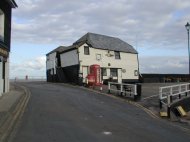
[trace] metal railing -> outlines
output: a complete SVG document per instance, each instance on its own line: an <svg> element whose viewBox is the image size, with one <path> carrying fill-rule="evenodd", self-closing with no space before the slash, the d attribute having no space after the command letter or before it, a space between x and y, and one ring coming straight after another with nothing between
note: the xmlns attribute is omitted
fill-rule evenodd
<svg viewBox="0 0 190 142"><path fill-rule="evenodd" d="M159 101L160 109L161 109L163 105L167 106L168 109L170 109L171 104L175 99L175 101L181 99L182 96L187 96L190 91L190 83L185 83L187 84L182 84L169 86L161 87L159 89Z"/></svg>
<svg viewBox="0 0 190 142"><path fill-rule="evenodd" d="M111 91L119 92L120 94L121 95L126 94L124 95L129 94L130 96L133 95L134 97L135 100L137 95L138 95L137 90L137 85L135 84L118 83L114 82L108 82L108 93L111 93Z"/></svg>

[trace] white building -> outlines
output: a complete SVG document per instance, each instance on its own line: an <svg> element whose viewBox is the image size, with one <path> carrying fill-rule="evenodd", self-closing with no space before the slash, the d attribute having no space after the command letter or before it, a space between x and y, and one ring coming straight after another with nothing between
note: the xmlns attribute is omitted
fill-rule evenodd
<svg viewBox="0 0 190 142"><path fill-rule="evenodd" d="M125 42L117 38L108 36L91 33L87 33L73 44L72 46L66 47L59 47L47 54L47 81L67 82L84 83L86 82L86 77L89 73L89 66L96 64L100 65L101 69L101 76L103 81L106 82L111 78L117 82L138 82L139 78L139 67L138 54L136 50L132 46Z"/></svg>
<svg viewBox="0 0 190 142"><path fill-rule="evenodd" d="M0 96L2 96L2 94L9 91L9 56L11 41L11 18L12 8L16 8L17 6L17 5L14 0L0 0Z"/></svg>

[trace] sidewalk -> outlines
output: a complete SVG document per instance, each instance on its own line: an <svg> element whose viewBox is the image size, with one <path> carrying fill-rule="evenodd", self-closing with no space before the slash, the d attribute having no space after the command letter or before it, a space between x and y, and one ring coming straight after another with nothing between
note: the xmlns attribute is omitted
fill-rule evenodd
<svg viewBox="0 0 190 142"><path fill-rule="evenodd" d="M12 123L11 121L8 122L8 121L9 119L11 120L12 119L14 115L13 114L16 109L17 104L19 104L20 100L24 97L22 97L25 93L23 89L14 85L11 84L10 91L8 93L4 93L0 98L0 141L4 135L8 136L6 135L8 134L4 134L8 132L6 130L8 126L6 123Z"/></svg>

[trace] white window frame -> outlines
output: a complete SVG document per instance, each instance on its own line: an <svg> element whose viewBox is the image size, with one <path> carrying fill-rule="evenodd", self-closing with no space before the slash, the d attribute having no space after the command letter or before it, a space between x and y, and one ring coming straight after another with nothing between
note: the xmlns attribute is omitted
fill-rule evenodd
<svg viewBox="0 0 190 142"><path fill-rule="evenodd" d="M0 9L0 41L4 41L4 37L5 25L5 16L4 12Z"/></svg>
<svg viewBox="0 0 190 142"><path fill-rule="evenodd" d="M136 76L140 75L139 74L138 70L134 70L134 75Z"/></svg>
<svg viewBox="0 0 190 142"><path fill-rule="evenodd" d="M100 61L101 59L101 54L96 54L96 60Z"/></svg>

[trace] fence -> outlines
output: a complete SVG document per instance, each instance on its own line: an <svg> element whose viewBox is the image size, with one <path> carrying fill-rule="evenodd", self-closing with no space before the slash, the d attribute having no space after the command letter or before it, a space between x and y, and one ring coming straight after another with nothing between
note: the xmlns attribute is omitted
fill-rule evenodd
<svg viewBox="0 0 190 142"><path fill-rule="evenodd" d="M161 110L163 105L167 106L168 112L168 116L169 116L171 103L175 100L180 99L181 99L182 96L187 96L190 91L190 83L185 83L187 84L182 84L169 86L161 87L159 89L159 102L160 108Z"/></svg>
<svg viewBox="0 0 190 142"><path fill-rule="evenodd" d="M111 91L115 91L120 93L120 95L126 94L125 95L129 94L131 96L133 95L135 100L139 97L137 96L141 96L141 88L140 84L132 84L120 83L112 82L108 82L108 92L111 93Z"/></svg>

